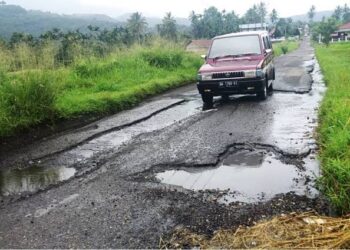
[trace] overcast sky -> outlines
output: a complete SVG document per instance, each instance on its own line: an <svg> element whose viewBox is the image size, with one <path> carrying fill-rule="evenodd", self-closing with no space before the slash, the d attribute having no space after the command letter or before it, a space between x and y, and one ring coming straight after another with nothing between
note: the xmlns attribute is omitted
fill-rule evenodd
<svg viewBox="0 0 350 250"><path fill-rule="evenodd" d="M115 17L127 13L138 11L147 16L162 17L165 12L172 12L174 16L181 17L188 17L191 10L194 10L199 13L211 6L215 6L220 9L232 10L241 15L252 5L260 0L59 0L55 1L49 0L4 0L9 4L17 4L28 9L37 9L59 13L71 14L74 13L89 13L106 14ZM267 5L269 10L276 8L281 17L286 17L299 14L306 14L311 5L315 5L318 11L325 10L333 10L338 5L350 4L350 0L266 0Z"/></svg>

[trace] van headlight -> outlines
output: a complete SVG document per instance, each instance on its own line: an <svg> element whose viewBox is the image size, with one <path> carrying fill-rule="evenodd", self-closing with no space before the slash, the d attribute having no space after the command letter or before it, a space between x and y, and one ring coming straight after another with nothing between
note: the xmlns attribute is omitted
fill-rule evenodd
<svg viewBox="0 0 350 250"><path fill-rule="evenodd" d="M197 76L197 80L202 81L207 81L212 80L212 74L198 74Z"/></svg>
<svg viewBox="0 0 350 250"><path fill-rule="evenodd" d="M257 69L259 70L256 70L256 77L261 78L263 78L264 74L262 70L261 69Z"/></svg>
<svg viewBox="0 0 350 250"><path fill-rule="evenodd" d="M255 78L256 76L256 70L248 70L244 72L245 79L246 78Z"/></svg>

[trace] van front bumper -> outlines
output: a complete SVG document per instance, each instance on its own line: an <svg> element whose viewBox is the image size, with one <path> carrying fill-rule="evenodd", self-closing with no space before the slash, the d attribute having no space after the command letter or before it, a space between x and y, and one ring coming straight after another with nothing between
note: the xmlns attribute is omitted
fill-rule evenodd
<svg viewBox="0 0 350 250"><path fill-rule="evenodd" d="M266 81L265 78L256 78L252 79L248 79L230 80L231 79L223 80L200 81L196 84L200 94L211 94L214 96L226 95L241 94L255 94L259 92L264 90L265 85Z"/></svg>

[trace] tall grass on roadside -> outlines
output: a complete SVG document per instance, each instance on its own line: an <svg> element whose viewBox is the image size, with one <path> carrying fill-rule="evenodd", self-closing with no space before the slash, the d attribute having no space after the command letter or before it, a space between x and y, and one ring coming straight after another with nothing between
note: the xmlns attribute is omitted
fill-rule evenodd
<svg viewBox="0 0 350 250"><path fill-rule="evenodd" d="M21 46L11 52L6 52L17 66L11 67L0 66L0 137L11 135L19 131L43 122L60 118L69 119L78 117L82 115L99 115L113 113L133 106L147 97L189 82L195 81L196 73L202 62L200 57L187 52L182 47L165 41L157 41L148 46L137 46L127 49L116 49L107 56L98 57L93 53L84 55L81 48L77 48L78 54L74 56L74 63L65 67L61 64L57 65L55 58L58 49L50 44L39 48L35 52Z"/></svg>
<svg viewBox="0 0 350 250"><path fill-rule="evenodd" d="M316 54L323 72L328 89L325 98L321 107L320 116L319 141L322 147L321 156L323 175L320 181L321 187L324 192L338 211L345 214L350 212L350 69L350 43L334 44L328 47L320 46L316 46Z"/></svg>
<svg viewBox="0 0 350 250"><path fill-rule="evenodd" d="M56 101L56 108L63 117L72 117L83 113L110 112L115 112L129 107L136 104L146 97L195 80L196 71L197 71L202 62L200 58L194 55L188 53L179 47L162 44L162 46L154 45L150 47L141 47L137 46L130 49L116 51L107 58L102 59L94 58L83 60L75 65L72 69L70 76L67 80L63 91Z"/></svg>
<svg viewBox="0 0 350 250"><path fill-rule="evenodd" d="M298 41L287 41L289 40L278 43L274 43L273 45L275 56L280 56L284 54L286 54L295 50L299 48L300 42Z"/></svg>
<svg viewBox="0 0 350 250"><path fill-rule="evenodd" d="M38 71L34 72L28 72L15 76L8 76L3 73L0 77L1 78L0 91L0 137L9 134L14 130L38 124L44 120L50 119L54 114L53 106L55 98L55 91L52 82L55 80L51 74Z"/></svg>

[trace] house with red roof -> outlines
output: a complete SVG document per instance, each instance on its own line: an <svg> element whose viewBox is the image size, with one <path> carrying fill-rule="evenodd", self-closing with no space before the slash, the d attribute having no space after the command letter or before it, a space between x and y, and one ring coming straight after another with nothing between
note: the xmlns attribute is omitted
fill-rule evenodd
<svg viewBox="0 0 350 250"><path fill-rule="evenodd" d="M350 22L348 23L346 23L338 27L338 28L335 33L332 34L332 41L350 41Z"/></svg>

